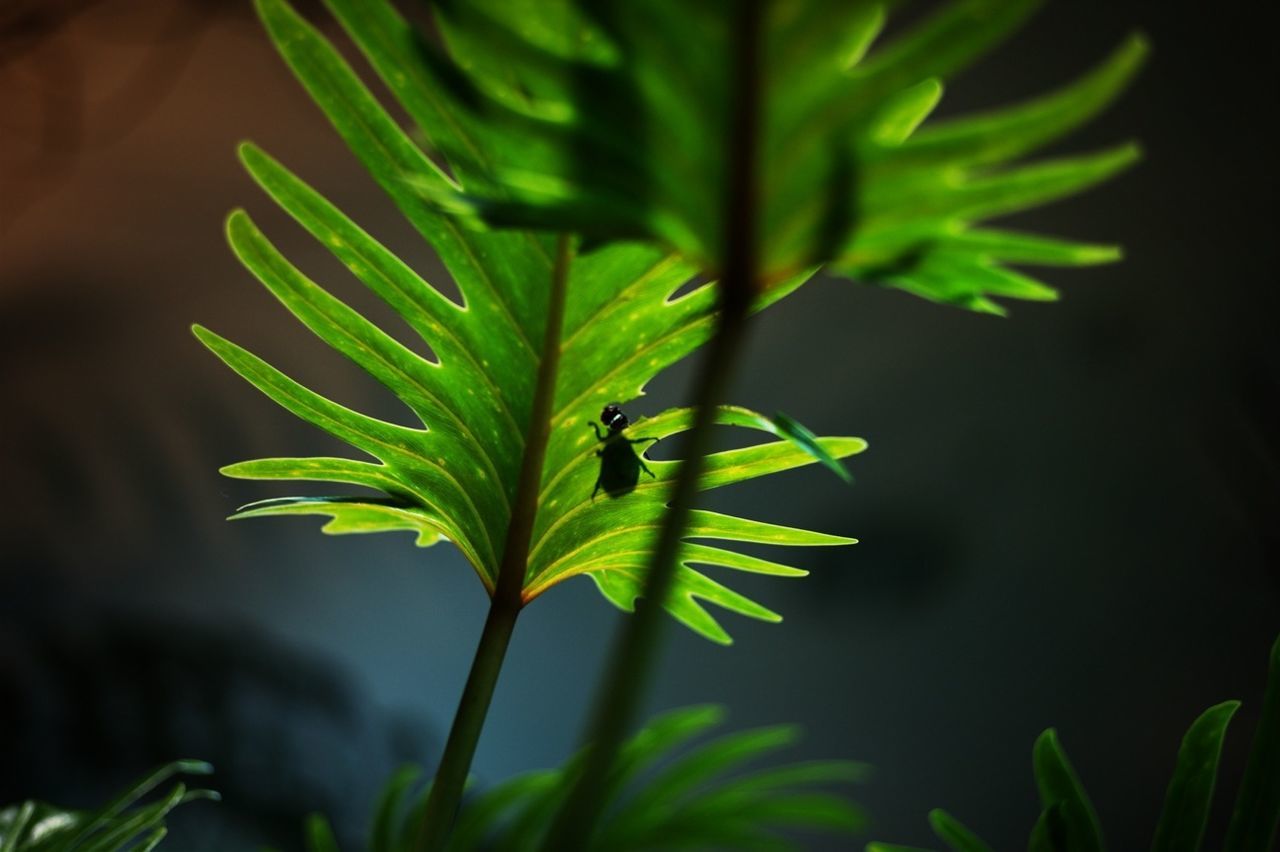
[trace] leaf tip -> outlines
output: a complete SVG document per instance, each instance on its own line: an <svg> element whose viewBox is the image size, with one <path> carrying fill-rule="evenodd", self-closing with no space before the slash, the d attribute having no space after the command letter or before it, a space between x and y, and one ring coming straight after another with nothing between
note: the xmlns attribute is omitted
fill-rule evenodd
<svg viewBox="0 0 1280 852"><path fill-rule="evenodd" d="M1045 771L1045 766L1062 761L1062 749L1056 729L1051 727L1046 729L1038 736L1033 745L1033 769L1038 776Z"/></svg>
<svg viewBox="0 0 1280 852"><path fill-rule="evenodd" d="M227 215L224 221L224 230L228 238L233 244L239 235L245 231L245 229L251 227L251 220L245 208L235 207Z"/></svg>
<svg viewBox="0 0 1280 852"><path fill-rule="evenodd" d="M265 152L255 143L251 140L246 139L239 141L236 145L236 153L238 158L242 163L251 168L250 163L255 160L259 160L266 157Z"/></svg>
<svg viewBox="0 0 1280 852"><path fill-rule="evenodd" d="M220 340L219 336L200 323L192 323L190 328L194 336L203 344L211 348L216 341Z"/></svg>
<svg viewBox="0 0 1280 852"><path fill-rule="evenodd" d="M244 476L242 472L245 466L246 462L237 462L218 468L218 473L229 478L250 478Z"/></svg>
<svg viewBox="0 0 1280 852"><path fill-rule="evenodd" d="M234 345L220 335L197 323L193 323L191 327L194 336L208 349L220 358L225 358L226 353L235 349Z"/></svg>
<svg viewBox="0 0 1280 852"><path fill-rule="evenodd" d="M1139 29L1133 31L1127 36L1120 49L1123 55L1132 63L1135 68L1141 65L1152 52L1152 43L1150 37L1144 30Z"/></svg>
<svg viewBox="0 0 1280 852"><path fill-rule="evenodd" d="M187 774L204 775L209 775L214 772L214 768L212 764L206 761L195 759L182 759L175 762L174 766L179 771Z"/></svg>
<svg viewBox="0 0 1280 852"><path fill-rule="evenodd" d="M1103 244L1084 244L1077 247L1070 257L1072 262L1081 265L1096 265L1119 262L1125 257L1123 248L1119 245Z"/></svg>
<svg viewBox="0 0 1280 852"><path fill-rule="evenodd" d="M1144 151L1142 144L1135 140L1130 140L1111 150L1103 159L1103 168L1110 174L1114 174L1124 170L1134 165L1143 159Z"/></svg>

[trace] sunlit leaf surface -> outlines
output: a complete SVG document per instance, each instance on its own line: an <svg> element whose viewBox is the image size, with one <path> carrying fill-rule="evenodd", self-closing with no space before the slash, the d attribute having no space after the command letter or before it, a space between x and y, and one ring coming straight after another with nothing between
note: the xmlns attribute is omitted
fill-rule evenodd
<svg viewBox="0 0 1280 852"><path fill-rule="evenodd" d="M472 135L467 116L441 101L413 31L387 3L334 0L330 5L432 148L451 152L449 176L390 115L329 43L282 0L260 0L259 11L280 52L350 148L444 263L461 293L462 304L453 301L286 168L252 144L240 149L244 165L266 193L407 323L423 346L407 347L328 291L282 255L243 210L232 214L226 225L231 246L244 265L307 327L396 395L417 418L409 425L386 422L349 409L298 383L236 344L198 326L195 334L234 370L286 409L358 450L364 458L270 458L230 465L223 472L238 478L332 482L372 489L379 496L297 497L249 504L236 516L325 515L327 533L408 531L424 546L448 539L464 553L489 591L495 586L531 412L552 264L553 238L542 234L471 230L421 200L421 186L458 190L488 167L482 138ZM615 436L597 422L605 403L636 401L652 378L708 340L713 319L714 289L706 284L675 297L696 270L669 251L638 243L613 243L579 251L571 266L552 421L523 593L526 602L569 577L585 574L619 607L631 609L642 587L646 556L669 497L677 462L646 457L649 446L691 428L691 411L674 410L637 417L644 405L629 406L634 422ZM754 618L777 620L778 615L722 584L725 569L791 577L805 572L731 549L732 542L796 545L846 544L853 540L703 511L695 514L667 610L692 629L720 643L731 637L703 605L709 603ZM830 464L866 448L857 438L816 438L744 409L725 406L718 421L775 439L710 456L701 487L714 488L820 461ZM801 274L775 284L757 300L761 309L795 289L806 278Z"/></svg>

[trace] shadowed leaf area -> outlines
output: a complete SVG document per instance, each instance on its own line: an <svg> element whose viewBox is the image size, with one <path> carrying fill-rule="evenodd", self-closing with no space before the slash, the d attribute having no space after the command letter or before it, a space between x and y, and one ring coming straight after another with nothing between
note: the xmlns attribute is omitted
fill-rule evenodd
<svg viewBox="0 0 1280 852"><path fill-rule="evenodd" d="M1182 740L1151 848L1152 852L1200 852L1211 810L1221 754L1230 721L1241 703L1227 700L1209 708L1194 721ZM1280 820L1280 638L1272 647L1260 722L1253 739L1241 787L1238 791L1225 843L1209 845L1227 852L1266 852L1274 849ZM1092 804L1052 728L1042 733L1033 747L1033 767L1042 809L1029 837L1028 852L1100 852L1104 847L1102 829ZM933 810L928 817L935 833L953 852L990 852L991 847L944 810ZM867 852L909 852L916 848L878 842L867 845Z"/></svg>
<svg viewBox="0 0 1280 852"><path fill-rule="evenodd" d="M603 852L631 852L660 849L792 850L804 848L783 834L796 831L849 835L866 827L862 811L829 788L864 780L868 767L851 761L809 761L753 770L750 765L795 742L797 730L790 726L765 727L696 741L721 723L724 712L713 705L675 710L651 720L622 750L607 781L606 811L587 849ZM519 775L465 801L446 849L450 852L484 849L493 852L530 852L539 849L551 820L564 799L581 764L579 755L560 768ZM418 771L409 767L390 780L376 808L368 848L373 852L400 852L411 848L411 835L428 791L414 792ZM339 852L324 817L314 816L306 826L308 852Z"/></svg>
<svg viewBox="0 0 1280 852"><path fill-rule="evenodd" d="M178 774L206 775L212 772L212 767L200 761L178 761L160 768L106 805L96 811L70 811L32 801L0 809L0 849L4 852L116 852L127 849L137 852L148 852L160 844L167 832L165 818L176 806L199 799L218 799L217 794L210 790L190 789L182 782L176 783L156 800L143 804L138 803L157 787Z"/></svg>
<svg viewBox="0 0 1280 852"><path fill-rule="evenodd" d="M953 0L899 34L880 40L890 3L856 0L761 0L764 40L758 49L763 88L757 130L760 168L758 246L764 280L778 281L825 262L834 273L980 311L1002 313L994 298L1054 299L1054 290L1008 265L1084 265L1116 260L1119 249L988 228L979 223L1081 192L1134 163L1139 151L1131 143L1083 156L1022 162L1100 112L1122 91L1148 51L1144 38L1135 34L1088 74L1057 91L1008 108L937 122L928 121L948 80L1011 34L1040 4L1035 0ZM726 141L739 132L730 107L732 57L738 54L740 0L675 0L536 3L505 0L448 0L437 14L449 53L426 50L428 71L474 129L475 145L464 148L442 139L440 150L457 161L483 160L482 179L465 188L422 182L422 193L447 209L493 227L570 229L602 240L643 236L673 247L709 275L725 268Z"/></svg>

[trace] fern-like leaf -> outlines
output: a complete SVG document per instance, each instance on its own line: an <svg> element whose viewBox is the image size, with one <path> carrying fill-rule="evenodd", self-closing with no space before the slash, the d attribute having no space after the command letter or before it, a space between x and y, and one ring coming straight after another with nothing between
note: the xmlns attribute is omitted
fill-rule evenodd
<svg viewBox="0 0 1280 852"><path fill-rule="evenodd" d="M447 297L285 167L252 144L241 147L243 164L265 192L401 317L432 351L430 359L402 344L303 273L278 251L244 211L233 213L226 226L231 246L244 265L307 327L400 398L420 422L408 427L352 411L288 377L248 351L201 327L195 333L220 359L281 406L363 453L368 458L271 458L230 465L223 472L237 478L333 482L372 489L381 496L300 497L249 504L235 516L322 515L329 533L409 531L423 547L445 539L457 545L493 593L529 424L552 265L552 239L526 232L474 232L420 201L420 186L460 191L487 167L482 137L472 137L468 117L442 101L412 30L385 1L331 0L330 6L434 149L450 151L450 176L402 129L327 41L282 0L259 0L259 14L284 58L358 158L446 265L462 295L461 305ZM523 591L526 602L567 578L586 573L612 603L630 610L642 587L644 558L670 494L676 462L647 459L640 444L673 437L691 427L691 411L679 409L639 418L623 433L602 441L591 428L606 402L635 400L653 377L707 340L713 320L714 293L708 284L674 297L696 270L670 252L637 243L616 243L580 252L570 268L551 425ZM742 408L723 407L718 422L765 433L777 440L712 455L702 485L710 489L818 461L829 465L866 447L857 438L816 438L788 418L769 419ZM805 572L704 542L688 541L667 609L685 625L720 643L730 635L704 607L706 602L754 618L777 620L778 615L728 588L694 565L787 576ZM701 511L688 538L787 545L845 544L853 540ZM795 289L805 279L798 275L771 288L756 301L761 309Z"/></svg>

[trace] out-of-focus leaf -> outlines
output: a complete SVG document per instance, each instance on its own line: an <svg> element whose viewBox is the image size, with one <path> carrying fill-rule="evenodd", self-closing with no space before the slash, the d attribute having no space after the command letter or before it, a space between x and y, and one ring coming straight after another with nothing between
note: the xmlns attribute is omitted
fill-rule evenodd
<svg viewBox="0 0 1280 852"><path fill-rule="evenodd" d="M1259 725L1253 740L1243 782L1237 798L1224 848L1225 852L1265 852L1273 848L1280 816L1280 639L1277 639L1271 650L1268 678Z"/></svg>
<svg viewBox="0 0 1280 852"><path fill-rule="evenodd" d="M625 745L611 774L606 813L589 847L596 852L635 852L658 849L702 849L785 850L798 848L777 831L793 830L851 835L866 824L862 811L829 789L865 779L867 767L850 761L812 761L743 772L743 768L795 740L795 730L785 726L748 731L713 739L687 750L684 745L721 723L724 711L711 705L676 710L655 718ZM519 775L466 800L449 841L448 852L521 852L538 849L551 820L581 765L580 754L561 767ZM389 836L400 838L398 846L382 847L383 852L408 852L412 818L403 806L392 809L397 815L384 828ZM390 781L382 801L399 801L407 771ZM309 838L308 852L335 852L332 848Z"/></svg>
<svg viewBox="0 0 1280 852"><path fill-rule="evenodd" d="M928 118L949 79L1010 35L1039 4L1033 0L953 0L882 45L875 43L890 4L868 0L709 0L694 7L680 0L606 0L589 4L547 0L533 13L524 3L475 0L439 4L438 22L452 55L421 49L429 59L420 86L453 103L459 116L437 143L461 161L482 151L494 168L464 190L429 180L415 185L432 202L480 225L579 231L600 239L646 237L674 248L708 275L724 269L728 149L742 143L733 112L735 65L752 28L742 24L753 8L762 17L756 144L760 162L758 248L763 281L778 281L821 262L858 281L894 286L933 300L999 313L993 298L1043 298L1049 288L1036 282L1010 288L1003 262L1083 264L1114 260L1117 252L1086 246L1010 262L966 237L978 222L1049 203L1105 180L1137 159L1132 145L1094 156L1023 165L1017 163L1089 120L1119 95L1148 52L1144 38L1135 34L1093 71L1059 91L1007 108L931 123ZM556 21L557 36L532 21Z"/></svg>
<svg viewBox="0 0 1280 852"><path fill-rule="evenodd" d="M1184 737L1153 844L1152 852L1197 852L1201 847L1226 729L1240 702L1228 701L1209 708L1195 720ZM1280 702L1280 638L1271 650L1270 670L1262 715L1224 848L1228 852L1264 852L1272 848L1280 816ZM1058 742L1052 728L1037 738L1033 753L1036 778L1044 808L1033 828L1028 847L1031 852L1083 852L1102 849L1102 840L1096 814ZM944 812L935 810L929 815L937 834L955 849L965 852L988 849L975 836ZM898 847L879 846L884 851Z"/></svg>
<svg viewBox="0 0 1280 852"><path fill-rule="evenodd" d="M201 799L218 799L216 792L202 789L190 790L180 781L159 799L148 804L138 805L141 800L163 783L178 775L207 775L213 771L209 764L199 761L184 760L171 763L152 772L109 803L96 811L69 811L32 801L0 809L0 852L116 852L126 849L142 852L156 848L166 835L164 819L172 809L184 803Z"/></svg>
<svg viewBox="0 0 1280 852"><path fill-rule="evenodd" d="M406 839L403 835L403 827L409 807L408 801L411 789L421 776L421 771L418 767L406 766L397 771L381 791L374 813L368 852L395 852L402 848Z"/></svg>
<svg viewBox="0 0 1280 852"><path fill-rule="evenodd" d="M1051 809L1055 815L1049 821L1050 836L1056 844L1060 837L1065 846L1055 847L1072 852L1099 852L1102 848L1102 835L1093 807L1059 743L1055 730L1047 729L1037 740L1033 749L1033 766L1042 804L1048 813Z"/></svg>
<svg viewBox="0 0 1280 852"><path fill-rule="evenodd" d="M327 819L321 814L312 814L307 818L304 829L305 833L307 848L310 852L341 852Z"/></svg>
<svg viewBox="0 0 1280 852"><path fill-rule="evenodd" d="M1238 701L1227 701L1209 708L1192 725L1184 737L1153 843L1152 852L1199 852L1211 805L1223 740L1230 720L1240 705Z"/></svg>
<svg viewBox="0 0 1280 852"><path fill-rule="evenodd" d="M954 852L991 852L991 848L974 833L944 810L934 809L928 815L931 826L939 838L949 845Z"/></svg>

